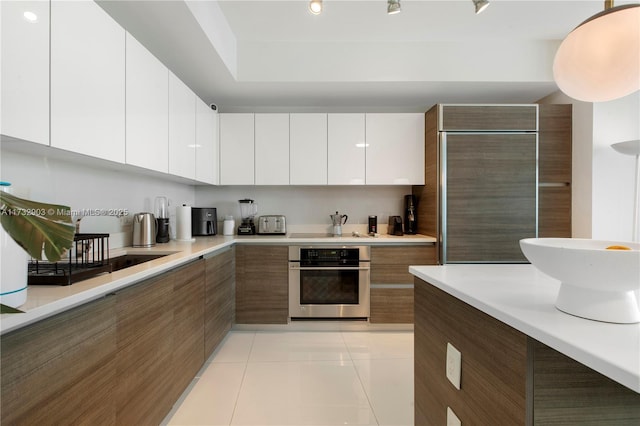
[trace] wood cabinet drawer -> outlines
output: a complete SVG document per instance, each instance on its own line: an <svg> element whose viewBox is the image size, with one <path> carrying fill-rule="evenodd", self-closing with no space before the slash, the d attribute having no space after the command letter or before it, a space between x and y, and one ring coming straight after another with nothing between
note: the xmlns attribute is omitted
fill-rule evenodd
<svg viewBox="0 0 640 426"><path fill-rule="evenodd" d="M436 263L436 253L435 244L430 245L416 246L372 246L371 251L371 283L376 284L413 284L413 277L408 271L409 265L424 265Z"/></svg>
<svg viewBox="0 0 640 426"><path fill-rule="evenodd" d="M400 323L413 324L414 320L414 289L402 287L398 288L380 288L372 287L370 297L370 323Z"/></svg>
<svg viewBox="0 0 640 426"><path fill-rule="evenodd" d="M446 105L440 105L439 122L439 130L446 131L487 131L491 130L498 131L534 131L538 130L538 112L537 105Z"/></svg>
<svg viewBox="0 0 640 426"><path fill-rule="evenodd" d="M233 325L235 314L235 248L233 247L224 252L217 254L210 258L206 259L205 286L205 320L204 324L205 358L209 357Z"/></svg>

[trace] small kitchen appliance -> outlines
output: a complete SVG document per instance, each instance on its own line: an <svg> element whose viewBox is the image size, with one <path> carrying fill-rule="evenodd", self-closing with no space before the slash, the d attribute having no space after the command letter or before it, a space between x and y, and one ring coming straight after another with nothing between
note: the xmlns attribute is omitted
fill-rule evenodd
<svg viewBox="0 0 640 426"><path fill-rule="evenodd" d="M240 206L241 216L242 222L238 228L238 235L254 235L256 232L256 228L254 222L254 218L257 213L257 204L254 200L248 199L239 200Z"/></svg>
<svg viewBox="0 0 640 426"><path fill-rule="evenodd" d="M155 216L151 213L145 212L134 214L133 219L133 247L150 247L155 246L157 229Z"/></svg>
<svg viewBox="0 0 640 426"><path fill-rule="evenodd" d="M371 214L368 218L368 234L375 234L378 232L377 229L377 216Z"/></svg>
<svg viewBox="0 0 640 426"><path fill-rule="evenodd" d="M217 212L216 208L200 208L194 207L191 209L192 221L192 236L211 236L217 234Z"/></svg>
<svg viewBox="0 0 640 426"><path fill-rule="evenodd" d="M281 215L270 215L266 216L260 216L258 219L258 227L257 234L273 234L282 235L286 234L286 221L285 216Z"/></svg>
<svg viewBox="0 0 640 426"><path fill-rule="evenodd" d="M167 198L163 196L159 196L155 198L155 215L157 223L156 243L165 243L169 242L170 238L169 227L169 214L168 207Z"/></svg>
<svg viewBox="0 0 640 426"><path fill-rule="evenodd" d="M337 212L336 210L336 214L330 215L333 224L333 228L332 232L334 236L341 236L342 234L342 224L346 224L348 217L347 215L342 215Z"/></svg>
<svg viewBox="0 0 640 426"><path fill-rule="evenodd" d="M417 234L417 219L416 212L417 200L416 196L412 195L405 195L404 199L405 203L404 228L404 234Z"/></svg>
<svg viewBox="0 0 640 426"><path fill-rule="evenodd" d="M402 217L400 216L389 216L388 225L388 235L402 236L403 234L403 230Z"/></svg>

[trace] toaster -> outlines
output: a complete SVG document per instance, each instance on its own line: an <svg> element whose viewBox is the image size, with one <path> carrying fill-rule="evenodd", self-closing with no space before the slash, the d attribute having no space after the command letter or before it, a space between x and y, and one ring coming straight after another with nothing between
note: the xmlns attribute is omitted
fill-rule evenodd
<svg viewBox="0 0 640 426"><path fill-rule="evenodd" d="M400 216L389 216L388 225L388 235L402 236L403 234L403 228L402 217Z"/></svg>
<svg viewBox="0 0 640 426"><path fill-rule="evenodd" d="M286 234L286 220L284 215L270 215L266 216L260 216L258 219L258 225L257 234Z"/></svg>

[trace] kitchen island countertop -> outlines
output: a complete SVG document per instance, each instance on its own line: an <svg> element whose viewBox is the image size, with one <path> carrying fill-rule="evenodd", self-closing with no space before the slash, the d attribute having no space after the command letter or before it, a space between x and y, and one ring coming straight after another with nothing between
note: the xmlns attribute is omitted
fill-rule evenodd
<svg viewBox="0 0 640 426"><path fill-rule="evenodd" d="M168 254L162 257L118 271L97 276L68 286L50 285L32 285L28 287L27 302L19 308L26 312L17 314L0 314L0 335L9 332L117 291L121 289L174 268L203 256L211 255L235 244L266 244L289 245L327 244L372 245L392 245L431 244L437 241L433 237L422 235L393 236L383 235L376 237L355 237L348 235L341 237L291 238L290 235L261 235L239 236L226 236L196 237L190 242L172 241L149 248L137 248L127 247L110 251L110 258L125 254Z"/></svg>
<svg viewBox="0 0 640 426"><path fill-rule="evenodd" d="M600 322L572 316L556 309L555 304L560 282L547 276L528 264L457 264L434 266L411 266L410 271L413 275L521 332L564 354L640 394L640 324L617 324Z"/></svg>

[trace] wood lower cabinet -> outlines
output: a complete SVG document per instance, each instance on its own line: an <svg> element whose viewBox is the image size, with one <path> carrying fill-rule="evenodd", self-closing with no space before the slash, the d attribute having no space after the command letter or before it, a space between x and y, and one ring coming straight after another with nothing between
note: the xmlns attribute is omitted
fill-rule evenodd
<svg viewBox="0 0 640 426"><path fill-rule="evenodd" d="M286 324L288 320L288 246L250 245L237 245L236 250L236 324Z"/></svg>
<svg viewBox="0 0 640 426"><path fill-rule="evenodd" d="M204 353L205 359L209 357L231 328L234 322L235 314L235 246L228 249L205 260L205 285L204 328Z"/></svg>
<svg viewBox="0 0 640 426"><path fill-rule="evenodd" d="M116 423L115 377L116 331L115 297L109 296L2 336L0 340L1 362L1 425L79 424L104 425Z"/></svg>
<svg viewBox="0 0 640 426"><path fill-rule="evenodd" d="M172 389L173 381L174 313L172 306L172 299L174 295L172 279L173 275L169 273L147 280L118 292L116 313L118 342L116 388L117 424L159 424L175 402L175 393Z"/></svg>
<svg viewBox="0 0 640 426"><path fill-rule="evenodd" d="M408 272L409 265L424 265L436 263L436 251L434 243L429 245L395 246L371 246L371 288L370 323L414 323L413 275Z"/></svg>
<svg viewBox="0 0 640 426"><path fill-rule="evenodd" d="M640 425L640 394L635 392L505 324L424 281L415 278L414 370L415 390L415 425L447 425L447 408L451 408L463 425L623 425ZM459 391L446 378L447 343L451 343L461 354L461 378Z"/></svg>

